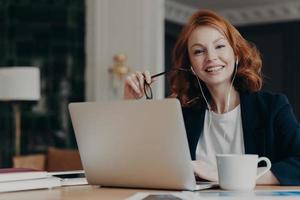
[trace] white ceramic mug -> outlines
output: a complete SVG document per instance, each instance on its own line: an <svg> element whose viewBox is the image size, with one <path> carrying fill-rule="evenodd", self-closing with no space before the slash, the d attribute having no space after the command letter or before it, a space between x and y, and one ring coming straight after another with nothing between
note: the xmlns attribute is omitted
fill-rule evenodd
<svg viewBox="0 0 300 200"><path fill-rule="evenodd" d="M253 190L256 184L256 180L269 171L271 167L271 163L269 159L265 157L258 158L258 155L252 154L218 154L216 157L217 161L218 175L219 184L222 189L229 190ZM267 165L265 169L257 174L258 162L265 161Z"/></svg>

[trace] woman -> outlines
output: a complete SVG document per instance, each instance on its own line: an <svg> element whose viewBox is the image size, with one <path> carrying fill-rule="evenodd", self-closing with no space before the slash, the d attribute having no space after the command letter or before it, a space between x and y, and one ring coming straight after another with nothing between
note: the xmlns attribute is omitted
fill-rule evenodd
<svg viewBox="0 0 300 200"><path fill-rule="evenodd" d="M190 150L195 170L199 177L211 180L217 180L215 155L219 153L250 154L256 154L268 157L272 163L272 169L256 182L262 184L300 185L300 126L295 117L287 98L283 95L260 91L262 84L262 76L261 71L262 63L259 51L245 40L233 26L223 18L208 10L200 10L192 16L182 31L174 48L173 55L174 69L171 74L170 81L172 93L179 99L182 105L184 118ZM124 99L141 99L144 95L144 82L152 84L150 73L147 71L143 73L138 72L127 77L124 92Z"/></svg>

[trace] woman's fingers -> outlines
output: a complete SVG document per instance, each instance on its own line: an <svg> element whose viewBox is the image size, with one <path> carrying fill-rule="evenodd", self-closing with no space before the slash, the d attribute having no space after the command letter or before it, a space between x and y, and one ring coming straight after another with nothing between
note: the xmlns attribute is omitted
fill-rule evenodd
<svg viewBox="0 0 300 200"><path fill-rule="evenodd" d="M126 78L126 81L131 88L133 89L135 93L140 94L141 94L141 92L139 88L139 84L134 74L131 75Z"/></svg>
<svg viewBox="0 0 300 200"><path fill-rule="evenodd" d="M130 99L130 95L131 96L134 98L138 99L144 96L144 89L145 79L146 75L143 73L139 71L138 71L134 73L128 76L127 76L125 84L125 91L124 95L125 97ZM147 76L151 76L150 75L149 71ZM150 78L151 80L151 77Z"/></svg>
<svg viewBox="0 0 300 200"><path fill-rule="evenodd" d="M145 83L150 84L155 80L151 79L151 77L150 72L146 70L145 72L136 71L136 72L128 76L127 77L125 83L124 98L127 99L134 99L132 98L138 99L143 97L145 93L144 89L145 87Z"/></svg>
<svg viewBox="0 0 300 200"><path fill-rule="evenodd" d="M143 91L144 85L144 76L141 72L137 71L136 73L137 81L138 81L140 90Z"/></svg>
<svg viewBox="0 0 300 200"><path fill-rule="evenodd" d="M152 82L150 73L147 69L144 73L145 77L147 83L150 84Z"/></svg>

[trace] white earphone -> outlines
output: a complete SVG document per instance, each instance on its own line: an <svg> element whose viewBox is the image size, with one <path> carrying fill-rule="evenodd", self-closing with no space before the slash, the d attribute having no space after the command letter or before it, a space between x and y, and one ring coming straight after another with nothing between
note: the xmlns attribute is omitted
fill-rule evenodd
<svg viewBox="0 0 300 200"><path fill-rule="evenodd" d="M210 105L207 100L205 95L204 94L201 83L192 66L190 66L190 69L194 76L195 75L197 79L197 80L202 96L204 99L206 103L207 107L209 111L209 122L208 129L210 129L212 120L211 111L212 110ZM234 64L234 71L235 69L233 77L229 90L227 98L226 112L230 111L229 110L231 93L231 88L232 90L234 80L236 76L238 64L239 64L239 60L237 56L235 63ZM226 136L224 131L224 133L224 141Z"/></svg>
<svg viewBox="0 0 300 200"><path fill-rule="evenodd" d="M239 63L239 58L237 56L235 63L236 68L237 67Z"/></svg>
<svg viewBox="0 0 300 200"><path fill-rule="evenodd" d="M194 76L195 75L196 77L196 74L192 66L190 66L190 68Z"/></svg>

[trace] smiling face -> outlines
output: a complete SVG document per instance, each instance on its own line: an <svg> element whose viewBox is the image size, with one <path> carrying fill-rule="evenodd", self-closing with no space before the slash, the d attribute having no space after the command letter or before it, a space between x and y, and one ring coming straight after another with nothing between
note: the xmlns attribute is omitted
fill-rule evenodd
<svg viewBox="0 0 300 200"><path fill-rule="evenodd" d="M191 33L188 42L188 47L189 57L193 68L195 72L201 80L205 82L208 87L214 87L221 84L230 84L232 75L234 70L234 65L235 59L234 52L231 46L225 36L219 32L216 28L209 26L200 26Z"/></svg>

